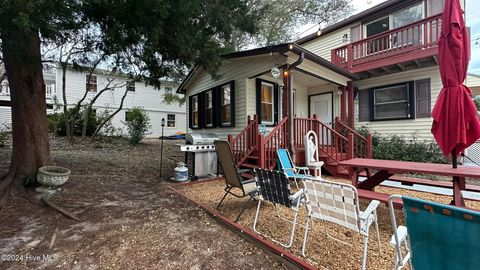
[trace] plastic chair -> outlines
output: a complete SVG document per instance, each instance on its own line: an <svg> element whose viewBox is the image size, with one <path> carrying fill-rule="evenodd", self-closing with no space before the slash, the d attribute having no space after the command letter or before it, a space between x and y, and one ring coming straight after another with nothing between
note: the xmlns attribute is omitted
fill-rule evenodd
<svg viewBox="0 0 480 270"><path fill-rule="evenodd" d="M319 160L318 145L318 138L317 134L313 131L309 131L305 136L305 156L306 166L314 171L314 177L319 178L321 178L321 169L324 164L324 162Z"/></svg>
<svg viewBox="0 0 480 270"><path fill-rule="evenodd" d="M375 224L378 248L378 252L380 252L380 243L376 209L381 202L373 199L364 211L360 211L359 204L358 193L355 187L351 185L310 178L311 179L304 179L304 186L307 210L308 210L308 218L306 222L304 238L302 249L302 255L306 257L306 246L308 235L309 225L312 221L312 218L319 219L323 221L332 222L352 230L363 236L363 256L362 269L366 269L366 263L368 247L369 231L370 225ZM324 223L327 236L342 243L349 244L328 234L327 226Z"/></svg>
<svg viewBox="0 0 480 270"><path fill-rule="evenodd" d="M271 240L287 248L291 247L293 243L295 230L296 229L298 212L303 196L303 189L293 194L290 189L288 178L284 172L272 171L257 168L255 170L255 174L259 191L259 197L258 204L253 227L254 231L264 236L271 238L258 230L257 225L259 219L259 215L262 202L266 201L273 204L277 212L277 217L292 224L289 243L280 242L279 240L273 239ZM277 209L277 205L293 210L293 220L290 220L280 217Z"/></svg>
<svg viewBox="0 0 480 270"><path fill-rule="evenodd" d="M391 243L396 247L396 262L395 269L400 269L409 264L412 269L433 269L437 270L458 269L466 270L471 269L480 269L480 212L470 210L409 197L397 195L391 195L388 201L392 225L394 229ZM405 226L397 226L393 202L397 198L401 198L403 202L403 210L405 222Z"/></svg>
<svg viewBox="0 0 480 270"><path fill-rule="evenodd" d="M228 194L230 194L238 198L250 196L249 200L244 204L241 211L235 220L236 223L246 208L247 204L252 200L257 193L257 190L255 182L255 178L244 179L241 175L246 174L253 176L252 170L238 170L237 166L233 158L230 146L229 141L221 140L214 141L216 149L217 156L224 173L225 183L226 181L225 193L223 197L217 206L217 209L219 209L222 203ZM238 194L231 191L234 189L239 189L242 194Z"/></svg>

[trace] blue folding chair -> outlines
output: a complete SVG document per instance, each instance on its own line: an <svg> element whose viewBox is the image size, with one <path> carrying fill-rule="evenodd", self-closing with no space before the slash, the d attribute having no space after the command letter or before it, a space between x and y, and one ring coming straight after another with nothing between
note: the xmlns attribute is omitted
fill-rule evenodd
<svg viewBox="0 0 480 270"><path fill-rule="evenodd" d="M394 233L390 242L396 249L396 260L395 269L401 269L408 263L411 269L428 269L443 270L460 269L465 270L472 269L480 269L480 212L475 211L404 196L392 195L388 200ZM405 226L397 226L394 213L393 202L394 198L401 198L403 202L403 209L405 221Z"/></svg>
<svg viewBox="0 0 480 270"><path fill-rule="evenodd" d="M277 155L279 162L280 167L279 169L285 173L288 177L289 178L293 178L298 189L298 184L297 180L300 179L310 178L312 177L309 173L309 168L307 167L299 167L294 165L292 161L291 157L289 153L286 149L277 149Z"/></svg>

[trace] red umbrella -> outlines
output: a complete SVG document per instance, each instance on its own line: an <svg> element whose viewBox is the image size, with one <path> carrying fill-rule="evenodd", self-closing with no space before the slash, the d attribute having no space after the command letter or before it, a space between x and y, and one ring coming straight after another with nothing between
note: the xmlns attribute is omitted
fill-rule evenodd
<svg viewBox="0 0 480 270"><path fill-rule="evenodd" d="M461 7L458 0L446 0L442 17L442 27L439 42L439 65L443 86L432 112L433 122L431 130L443 153L446 156L452 153L454 167L456 167L456 157L466 148L476 141L480 136L480 123L477 116L477 110L471 98L471 90L463 84L466 76L470 54L470 42L465 24Z"/></svg>

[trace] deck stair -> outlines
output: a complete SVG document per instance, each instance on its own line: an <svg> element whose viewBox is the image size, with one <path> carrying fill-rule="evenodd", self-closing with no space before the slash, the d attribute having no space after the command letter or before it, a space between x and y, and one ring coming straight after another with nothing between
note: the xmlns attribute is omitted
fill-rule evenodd
<svg viewBox="0 0 480 270"><path fill-rule="evenodd" d="M339 166L339 162L356 157L367 158L372 158L371 135L364 136L351 128L337 118L335 120L335 126L333 128L319 121L314 114L313 118L293 118L294 124L293 138L294 144L292 148L294 152L293 156L296 164L301 165L305 164L305 154L304 137L307 132L311 130L315 131L319 137L319 157L324 163L324 169L333 176L348 177L350 173L345 166ZM288 135L288 126L289 118L285 117L268 135L264 136L258 132L258 119L256 115L252 118L248 117L247 126L236 137L228 136L231 145L235 160L240 168L244 168L253 169L258 167L274 169L276 165L276 150L280 148L289 148Z"/></svg>

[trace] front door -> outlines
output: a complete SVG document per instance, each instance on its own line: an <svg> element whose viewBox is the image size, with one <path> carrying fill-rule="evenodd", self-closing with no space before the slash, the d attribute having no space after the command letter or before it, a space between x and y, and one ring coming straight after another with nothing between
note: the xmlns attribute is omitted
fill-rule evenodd
<svg viewBox="0 0 480 270"><path fill-rule="evenodd" d="M328 126L332 129L333 119L333 93L327 93L311 96L310 97L310 117L313 117L314 114L316 114L319 121ZM322 134L318 134L320 144L327 145L331 145L331 134L327 130L323 130L324 135L326 135L326 138L322 138ZM322 130L319 131L322 133Z"/></svg>

